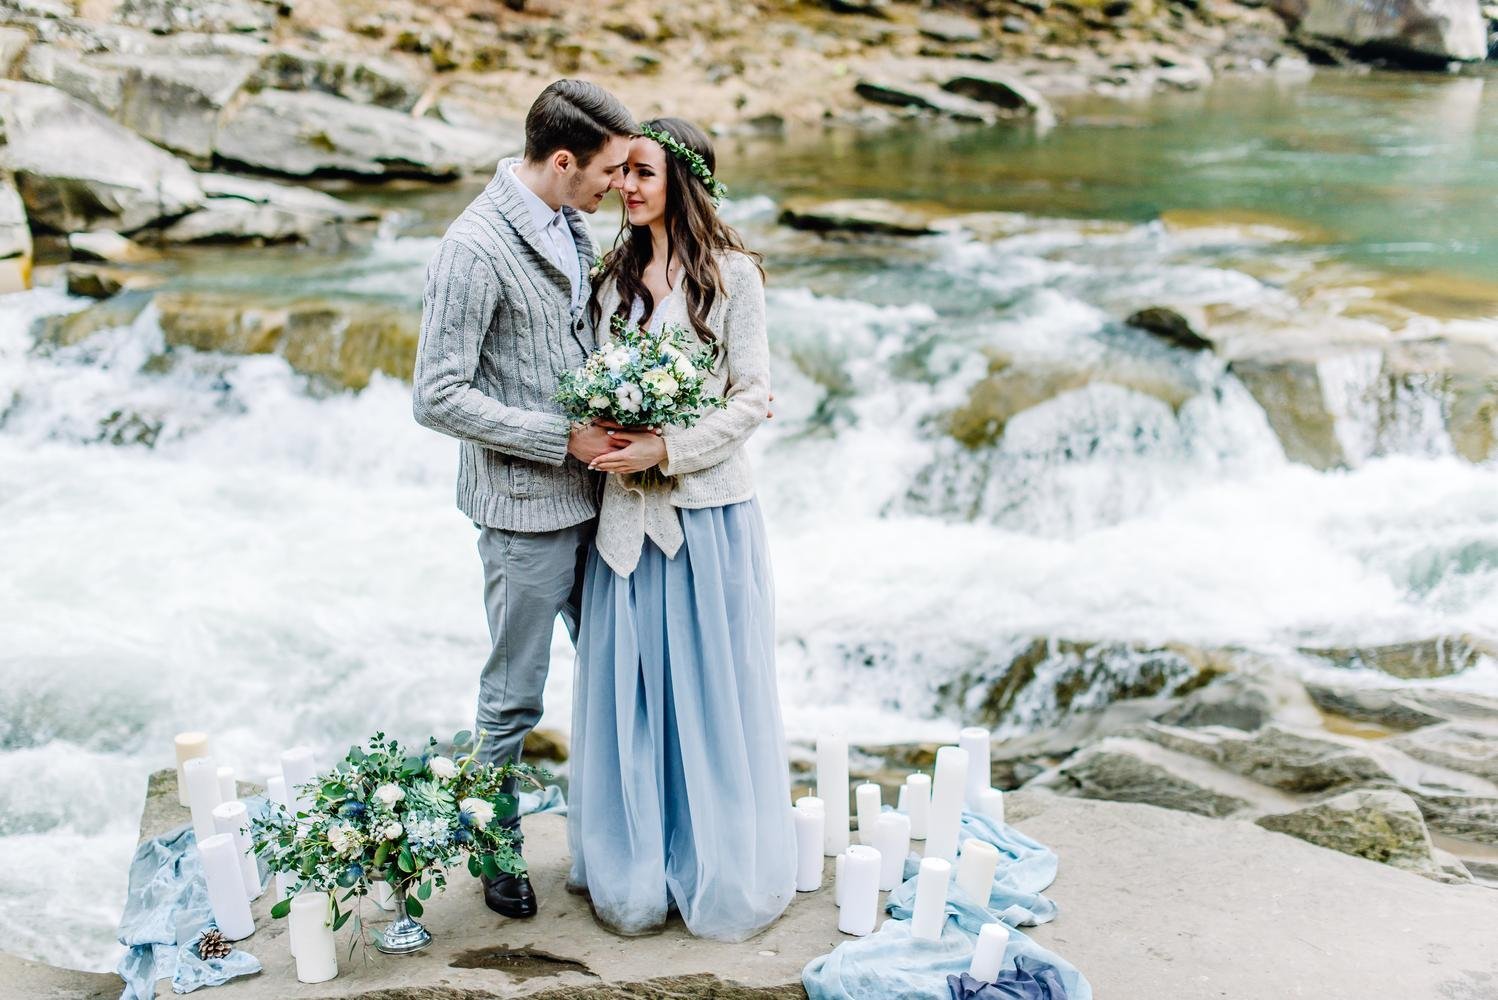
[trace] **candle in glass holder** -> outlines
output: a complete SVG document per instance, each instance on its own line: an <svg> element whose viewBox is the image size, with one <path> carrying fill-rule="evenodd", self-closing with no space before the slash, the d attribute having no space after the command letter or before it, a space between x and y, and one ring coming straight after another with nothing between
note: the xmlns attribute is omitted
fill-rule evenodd
<svg viewBox="0 0 1498 1000"><path fill-rule="evenodd" d="M185 776L182 765L189 759L210 756L209 741L206 733L193 731L177 734L174 740L177 768L177 780L179 804L185 807L189 806L186 788Z"/></svg>
<svg viewBox="0 0 1498 1000"><path fill-rule="evenodd" d="M915 840L924 840L927 836L931 797L931 777L923 773L914 773L909 775L902 789L905 799L903 809L911 818L911 837Z"/></svg>
<svg viewBox="0 0 1498 1000"><path fill-rule="evenodd" d="M961 730L958 745L967 752L969 761L965 800L968 808L976 810L982 791L991 785L991 740L989 731L980 727L969 727Z"/></svg>
<svg viewBox="0 0 1498 1000"><path fill-rule="evenodd" d="M328 923L329 911L328 895L323 892L309 892L294 897L291 904L291 951L295 959L298 980L303 983L319 983L333 979L338 973L336 946L334 933Z"/></svg>
<svg viewBox="0 0 1498 1000"><path fill-rule="evenodd" d="M992 884L1000 858L1000 852L993 844L971 837L962 843L957 868L956 882L970 900L982 906L987 907L992 891Z"/></svg>
<svg viewBox="0 0 1498 1000"><path fill-rule="evenodd" d="M877 916L881 859L877 849L863 845L852 845L846 850L841 879L846 884L842 892L843 901L839 914L838 931L855 936L864 936L873 932Z"/></svg>
<svg viewBox="0 0 1498 1000"><path fill-rule="evenodd" d="M909 853L910 839L910 821L908 816L895 812L881 813L875 825L873 845L881 854L880 890L891 891L899 887L903 879L904 864Z"/></svg>
<svg viewBox="0 0 1498 1000"><path fill-rule="evenodd" d="M911 933L913 938L939 940L946 918L945 908L949 881L952 868L950 863L939 857L926 857L921 861L911 921Z"/></svg>
<svg viewBox="0 0 1498 1000"><path fill-rule="evenodd" d="M216 764L212 758L199 757L187 760L183 766L194 833L199 843L216 833L212 810L221 803Z"/></svg>
<svg viewBox="0 0 1498 1000"><path fill-rule="evenodd" d="M996 980L1001 970L1009 936L1008 927L999 921L982 925L980 929L968 974L981 982L991 983Z"/></svg>
<svg viewBox="0 0 1498 1000"><path fill-rule="evenodd" d="M825 813L824 840L824 855L835 856L845 849L849 842L849 802L848 747L847 740L840 736L825 734L817 738L817 797L823 800Z"/></svg>
<svg viewBox="0 0 1498 1000"><path fill-rule="evenodd" d="M958 832L965 799L969 757L966 751L956 747L947 746L938 749L924 856L955 862Z"/></svg>
<svg viewBox="0 0 1498 1000"><path fill-rule="evenodd" d="M797 843L797 861L796 890L800 892L815 891L821 887L824 858L823 852L825 815L819 807L798 807L793 809Z"/></svg>
<svg viewBox="0 0 1498 1000"><path fill-rule="evenodd" d="M873 846L874 829L881 810L881 789L876 783L866 782L855 787L855 800L858 823L859 843L868 846Z"/></svg>
<svg viewBox="0 0 1498 1000"><path fill-rule="evenodd" d="M214 919L226 940L235 941L249 936L255 931L238 854L233 837L227 834L214 834L197 842L210 906Z"/></svg>
<svg viewBox="0 0 1498 1000"><path fill-rule="evenodd" d="M261 889L258 868L252 846L247 808L242 801L236 800L219 804L212 811L216 833L229 835L233 838L240 862L247 899L254 900L260 893Z"/></svg>

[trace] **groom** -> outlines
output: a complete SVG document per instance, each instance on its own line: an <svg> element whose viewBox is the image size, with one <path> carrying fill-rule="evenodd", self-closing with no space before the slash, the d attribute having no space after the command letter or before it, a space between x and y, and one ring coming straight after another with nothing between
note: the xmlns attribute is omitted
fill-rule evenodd
<svg viewBox="0 0 1498 1000"><path fill-rule="evenodd" d="M485 602L493 645L481 672L477 714L485 763L519 761L525 736L540 718L555 618L560 614L576 639L582 571L598 508L598 483L587 465L615 444L606 429L573 427L552 400L560 373L581 365L596 344L585 311L595 250L580 212L594 213L609 190L622 186L627 149L637 124L619 100L598 85L559 79L537 97L526 118L524 156L500 161L494 178L448 229L428 269L413 391L416 421L461 441L456 504L475 523L485 582ZM537 900L527 876L483 878L486 905L509 918L535 915ZM518 816L505 821L521 847Z"/></svg>

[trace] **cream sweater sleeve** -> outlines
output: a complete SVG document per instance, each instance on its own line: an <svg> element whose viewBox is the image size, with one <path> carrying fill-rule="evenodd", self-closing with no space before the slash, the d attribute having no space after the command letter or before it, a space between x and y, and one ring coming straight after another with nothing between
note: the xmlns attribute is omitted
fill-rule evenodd
<svg viewBox="0 0 1498 1000"><path fill-rule="evenodd" d="M755 263L745 255L733 253L723 261L726 298L719 341L723 350L719 363L726 365L726 409L709 411L692 428L666 428L663 432L668 458L660 465L664 475L671 476L697 472L719 464L740 447L766 418L769 402L770 378L763 281Z"/></svg>

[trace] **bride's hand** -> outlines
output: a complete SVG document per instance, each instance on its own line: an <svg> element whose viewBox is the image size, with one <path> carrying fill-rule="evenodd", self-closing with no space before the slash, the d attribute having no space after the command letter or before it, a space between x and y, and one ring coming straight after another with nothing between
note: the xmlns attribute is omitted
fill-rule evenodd
<svg viewBox="0 0 1498 1000"><path fill-rule="evenodd" d="M667 458L666 444L658 431L635 432L631 431L615 431L614 438L627 442L626 446L599 456L590 464L590 468L610 474L632 473L641 472L659 465Z"/></svg>

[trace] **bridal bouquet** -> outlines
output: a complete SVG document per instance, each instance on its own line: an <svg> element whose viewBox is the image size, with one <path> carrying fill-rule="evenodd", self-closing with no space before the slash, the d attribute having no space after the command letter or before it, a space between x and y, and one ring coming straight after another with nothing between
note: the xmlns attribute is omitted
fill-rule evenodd
<svg viewBox="0 0 1498 1000"><path fill-rule="evenodd" d="M711 372L715 355L710 347L695 344L686 328L667 324L656 334L614 316L611 324L612 336L600 345L580 368L562 374L555 398L567 416L578 422L604 418L625 426L692 426L704 408L724 408L727 404L724 398L704 395L704 372Z"/></svg>
<svg viewBox="0 0 1498 1000"><path fill-rule="evenodd" d="M465 731L453 737L454 756L439 755L435 738L418 754L377 732L363 747L352 746L343 760L315 782L288 793L311 797L312 807L294 814L277 804L264 817L252 821L253 846L272 872L288 875L297 882L292 894L304 888L332 893L333 928L337 931L354 913L340 908L338 903L364 896L376 883L387 883L410 917L422 916L421 902L446 885L446 869L466 856L469 873L496 876L525 871L524 861L513 849L510 833L495 821L517 810L516 798L500 790L508 776L535 777L543 772L523 764L488 765L477 760L472 735ZM290 898L276 902L271 915L283 918L290 910Z"/></svg>

